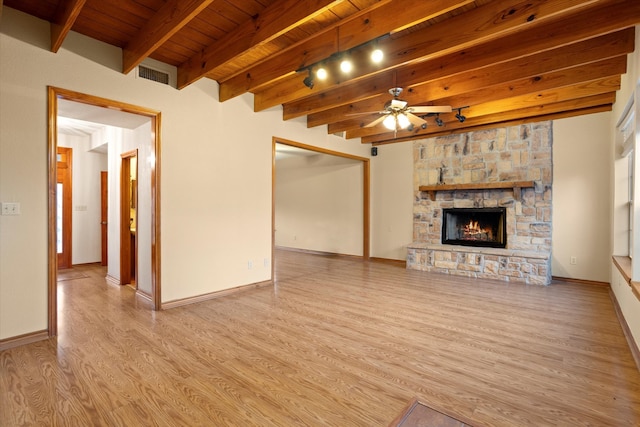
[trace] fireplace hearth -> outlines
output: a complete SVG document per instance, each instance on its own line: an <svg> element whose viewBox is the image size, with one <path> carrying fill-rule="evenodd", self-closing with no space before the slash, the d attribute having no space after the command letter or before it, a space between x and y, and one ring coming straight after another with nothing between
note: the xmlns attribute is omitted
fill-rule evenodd
<svg viewBox="0 0 640 427"><path fill-rule="evenodd" d="M461 208L443 209L442 236L442 243L446 244L468 246L501 248L505 248L507 243L506 226L506 208Z"/></svg>

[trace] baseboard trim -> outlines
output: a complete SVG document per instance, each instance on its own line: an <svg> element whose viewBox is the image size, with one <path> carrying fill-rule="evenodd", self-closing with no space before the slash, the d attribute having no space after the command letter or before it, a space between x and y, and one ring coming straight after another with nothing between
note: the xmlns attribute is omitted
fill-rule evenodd
<svg viewBox="0 0 640 427"><path fill-rule="evenodd" d="M631 331L623 314L616 297L612 289L610 287L609 291L610 297L613 303L615 312L624 334L633 357L637 368L640 372L640 350L632 336Z"/></svg>
<svg viewBox="0 0 640 427"><path fill-rule="evenodd" d="M364 260L363 256L342 254L338 253L328 252L313 250L299 248L285 247L278 246L276 249L281 250L295 252L310 254L322 256L344 258L358 260Z"/></svg>
<svg viewBox="0 0 640 427"><path fill-rule="evenodd" d="M44 330L13 337L0 340L0 351L6 350L20 346L29 344L49 339L48 330Z"/></svg>
<svg viewBox="0 0 640 427"><path fill-rule="evenodd" d="M120 280L108 274L105 277L106 282L109 284L117 286L120 286Z"/></svg>
<svg viewBox="0 0 640 427"><path fill-rule="evenodd" d="M573 283L589 285L601 286L610 287L610 283L608 282L595 281L589 280L569 278L554 276L552 276L552 281L559 281Z"/></svg>
<svg viewBox="0 0 640 427"><path fill-rule="evenodd" d="M161 304L161 310L171 309L183 306L202 302L226 296L252 289L273 285L272 280L266 280L268 281L259 282L214 292L192 297L170 301Z"/></svg>
<svg viewBox="0 0 640 427"><path fill-rule="evenodd" d="M404 268L406 268L406 260L401 260L385 258L373 257L370 258L371 261L376 262L394 265L400 266Z"/></svg>

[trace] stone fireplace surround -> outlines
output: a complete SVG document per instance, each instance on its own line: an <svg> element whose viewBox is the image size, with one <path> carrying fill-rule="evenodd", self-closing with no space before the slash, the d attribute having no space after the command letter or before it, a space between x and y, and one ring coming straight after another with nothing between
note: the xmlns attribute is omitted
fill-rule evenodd
<svg viewBox="0 0 640 427"><path fill-rule="evenodd" d="M547 285L551 282L552 178L552 121L479 131L464 134L443 136L414 142L414 241L408 246L407 268L470 277L497 279L512 282ZM441 244L442 210L446 208L469 208L505 207L507 211L507 244L505 248L472 247ZM532 188L494 188L500 183L533 181ZM451 184L481 189L446 190L429 192L420 190L421 186L450 188Z"/></svg>

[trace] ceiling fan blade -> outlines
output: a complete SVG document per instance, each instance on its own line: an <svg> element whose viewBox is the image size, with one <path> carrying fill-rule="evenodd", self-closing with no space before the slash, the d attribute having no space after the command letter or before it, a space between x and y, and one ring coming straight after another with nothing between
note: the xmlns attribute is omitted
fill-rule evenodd
<svg viewBox="0 0 640 427"><path fill-rule="evenodd" d="M426 122L427 121L415 115L410 113L406 113L406 115L411 123L415 126L419 126Z"/></svg>
<svg viewBox="0 0 640 427"><path fill-rule="evenodd" d="M403 109L407 106L407 102L405 101L400 100L396 99L393 99L390 104L391 108L396 109Z"/></svg>
<svg viewBox="0 0 640 427"><path fill-rule="evenodd" d="M422 114L429 113L450 113L453 109L449 106L414 106L410 107L409 111L413 113L418 113Z"/></svg>
<svg viewBox="0 0 640 427"><path fill-rule="evenodd" d="M366 128L373 127L383 122L386 117L386 115L382 115L377 119L364 126Z"/></svg>

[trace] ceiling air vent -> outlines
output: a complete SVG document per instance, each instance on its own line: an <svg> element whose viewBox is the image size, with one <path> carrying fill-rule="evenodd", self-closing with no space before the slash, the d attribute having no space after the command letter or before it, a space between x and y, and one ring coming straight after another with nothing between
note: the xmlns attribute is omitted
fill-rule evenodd
<svg viewBox="0 0 640 427"><path fill-rule="evenodd" d="M161 71L159 71L139 64L138 69L138 76L142 78L157 82L164 84L169 85L169 74Z"/></svg>

